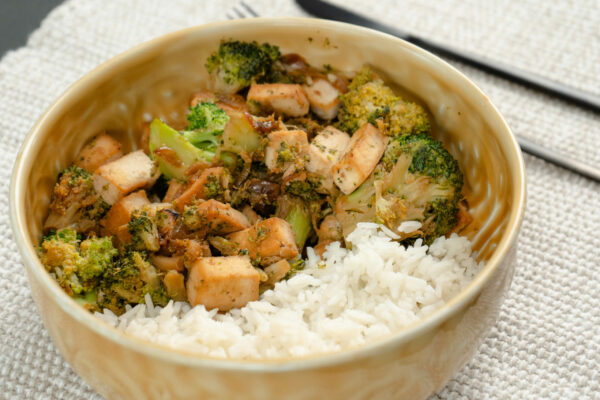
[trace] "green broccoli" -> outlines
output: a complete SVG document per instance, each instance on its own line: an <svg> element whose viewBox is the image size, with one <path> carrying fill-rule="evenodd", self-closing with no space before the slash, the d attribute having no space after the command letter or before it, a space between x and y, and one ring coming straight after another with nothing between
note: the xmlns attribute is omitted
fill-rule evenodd
<svg viewBox="0 0 600 400"><path fill-rule="evenodd" d="M63 229L52 233L43 238L40 247L41 260L48 271L52 273L61 286L70 296L85 295L94 290L99 278L112 267L113 261L119 252L114 248L110 237L97 238L91 237L82 241L76 231L69 229Z"/></svg>
<svg viewBox="0 0 600 400"><path fill-rule="evenodd" d="M135 212L134 212L127 226L129 234L132 236L128 247L133 250L146 250L154 252L160 250L160 240L157 225L151 216L144 210Z"/></svg>
<svg viewBox="0 0 600 400"><path fill-rule="evenodd" d="M208 58L205 65L213 81L213 86L217 92L228 93L234 93L248 86L254 82L263 82L268 79L276 71L275 64L281 55L278 47L267 44L259 44L255 42L230 41L221 43L217 51Z"/></svg>
<svg viewBox="0 0 600 400"><path fill-rule="evenodd" d="M191 108L187 118L189 125L182 133L185 138L196 147L215 154L220 141L219 139L222 134L229 119L229 117L225 111L212 102L202 102Z"/></svg>
<svg viewBox="0 0 600 400"><path fill-rule="evenodd" d="M111 269L107 270L100 285L97 298L98 304L101 308L107 308L117 314L122 314L125 310L125 305L130 304L137 304L145 302L145 295L149 294L152 300L153 304L163 306L167 304L169 300L157 270L147 261L147 257L145 253L136 251L130 251L125 253Z"/></svg>
<svg viewBox="0 0 600 400"><path fill-rule="evenodd" d="M114 248L110 237L94 238L89 238L81 242L80 249L81 258L78 264L77 273L84 281L87 281L100 276L109 268L111 267L113 260L118 254L118 250Z"/></svg>
<svg viewBox="0 0 600 400"><path fill-rule="evenodd" d="M396 95L373 71L366 66L351 81L348 92L340 96L341 107L338 114L338 128L349 133L353 133L366 123L370 123L383 129L388 136L396 136L406 134L428 133L430 129L430 123L426 112L420 105L404 100Z"/></svg>
<svg viewBox="0 0 600 400"><path fill-rule="evenodd" d="M85 170L74 165L60 172L58 180L54 188L50 208L50 213L45 223L45 229L60 229L69 227L81 231L86 231L95 230L98 226L97 222L105 215L110 207L96 192L93 186L92 178L92 174Z"/></svg>
<svg viewBox="0 0 600 400"><path fill-rule="evenodd" d="M446 234L455 226L458 204L462 197L463 176L458 163L440 142L424 134L400 136L391 141L384 154L381 165L387 173L383 180L375 183L376 197L376 213L382 222L389 222L388 219L415 220L422 222L421 233L425 243L429 244L436 238Z"/></svg>

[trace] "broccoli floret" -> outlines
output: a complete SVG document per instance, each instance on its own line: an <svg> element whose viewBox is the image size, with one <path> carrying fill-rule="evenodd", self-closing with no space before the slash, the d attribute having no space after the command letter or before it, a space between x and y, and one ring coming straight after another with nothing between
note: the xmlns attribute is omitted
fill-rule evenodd
<svg viewBox="0 0 600 400"><path fill-rule="evenodd" d="M406 134L428 133L430 129L430 122L424 109L418 104L404 100L396 95L387 85L366 66L350 83L348 92L340 96L341 106L338 116L338 128L344 131L353 133L366 123L370 123L382 129L388 136L396 136Z"/></svg>
<svg viewBox="0 0 600 400"><path fill-rule="evenodd" d="M80 238L76 231L69 229L64 229L51 233L43 238L40 248L41 261L47 269L56 279L69 295L84 295L94 290L99 278L112 266L114 258L118 255L118 251L114 248L110 237L99 238L91 237L80 243Z"/></svg>
<svg viewBox="0 0 600 400"><path fill-rule="evenodd" d="M50 205L50 213L45 225L46 228L60 229L69 227L81 231L86 231L95 230L98 226L97 222L105 215L110 207L96 192L93 186L92 178L92 174L85 170L74 165L61 172L53 191L52 201Z"/></svg>
<svg viewBox="0 0 600 400"><path fill-rule="evenodd" d="M400 136L391 141L384 154L381 164L384 178L375 182L376 198L376 212L379 222L396 224L404 220L416 220L422 223L420 234L426 244L431 243L434 239L447 233L455 226L458 204L462 197L463 176L458 163L440 142L425 134Z"/></svg>
<svg viewBox="0 0 600 400"><path fill-rule="evenodd" d="M187 117L188 123L188 127L182 133L186 140L197 148L203 150L206 159L214 159L225 128L230 118L225 111L212 102L203 102L190 108L190 112Z"/></svg>
<svg viewBox="0 0 600 400"><path fill-rule="evenodd" d="M229 41L221 43L217 51L208 58L205 65L212 79L215 90L224 93L234 93L248 86L254 82L264 82L275 70L275 63L280 57L280 52L278 47L267 44L259 44L255 42Z"/></svg>
<svg viewBox="0 0 600 400"><path fill-rule="evenodd" d="M80 249L81 258L78 264L77 274L85 281L101 276L107 269L111 267L113 260L118 254L118 250L114 248L110 237L104 237L100 238L89 238L81 242Z"/></svg>
<svg viewBox="0 0 600 400"><path fill-rule="evenodd" d="M116 314L122 314L125 310L125 304L137 304L145 302L145 295L149 294L152 300L155 305L165 306L169 300L163 285L156 269L147 260L146 253L135 251L129 251L124 254L114 266L104 274L103 280L98 291L98 305L103 308L108 308Z"/></svg>
<svg viewBox="0 0 600 400"><path fill-rule="evenodd" d="M128 247L133 250L139 250L158 251L160 247L159 235L157 225L151 216L147 212L142 210L143 211L134 212L127 226L129 234L132 236Z"/></svg>
<svg viewBox="0 0 600 400"><path fill-rule="evenodd" d="M186 130L199 130L207 132L217 132L222 133L229 118L226 112L220 108L213 102L202 102L191 108L187 117L188 123Z"/></svg>

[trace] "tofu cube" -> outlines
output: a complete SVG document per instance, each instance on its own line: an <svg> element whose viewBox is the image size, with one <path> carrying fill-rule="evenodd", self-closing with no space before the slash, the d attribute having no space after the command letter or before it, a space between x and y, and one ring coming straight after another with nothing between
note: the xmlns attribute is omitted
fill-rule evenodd
<svg viewBox="0 0 600 400"><path fill-rule="evenodd" d="M108 212L103 221L102 235L104 236L115 235L119 227L127 224L130 220L133 212L141 209L145 206L151 204L148 199L144 190L140 190L132 193L124 197L114 204Z"/></svg>
<svg viewBox="0 0 600 400"><path fill-rule="evenodd" d="M104 132L98 135L86 144L80 152L75 161L75 165L76 165L88 171L93 172L101 166L111 161L119 158L123 155L121 149L121 143Z"/></svg>
<svg viewBox="0 0 600 400"><path fill-rule="evenodd" d="M113 205L127 194L137 189L153 184L158 177L154 163L141 149L130 153L116 160L103 165L96 170L93 177L94 188L109 205Z"/></svg>
<svg viewBox="0 0 600 400"><path fill-rule="evenodd" d="M247 95L247 101L257 103L260 107L266 111L271 111L293 117L299 117L307 114L310 108L310 104L302 86L297 84L286 84L277 83L273 84L252 84Z"/></svg>
<svg viewBox="0 0 600 400"><path fill-rule="evenodd" d="M321 118L327 120L331 120L336 117L339 107L339 102L338 97L340 93L327 79L318 79L313 81L312 85L305 85L303 86L311 108L314 113Z"/></svg>
<svg viewBox="0 0 600 400"><path fill-rule="evenodd" d="M248 302L257 300L259 293L259 283L260 277L247 256L229 256L227 257L205 257L197 259L193 264L190 270L186 286L188 300L193 307L201 303L208 309L218 308L221 312L245 306Z"/></svg>
<svg viewBox="0 0 600 400"><path fill-rule="evenodd" d="M173 203L178 210L183 210L184 206L191 203L197 199L208 199L226 190L229 187L230 173L223 167L206 168L195 181L193 181L185 190L182 194L175 199Z"/></svg>
<svg viewBox="0 0 600 400"><path fill-rule="evenodd" d="M245 215L231 207L229 204L222 203L213 199L201 202L197 206L197 214L192 218L187 218L184 224L188 229L199 230L205 230L209 233L221 235L239 231L251 227Z"/></svg>
<svg viewBox="0 0 600 400"><path fill-rule="evenodd" d="M305 156L307 156L309 148L306 132L299 130L292 130L288 131L279 131L273 132L268 135L268 143L265 152L264 163L271 172L278 173L287 169L288 166L299 163L303 166Z"/></svg>
<svg viewBox="0 0 600 400"><path fill-rule="evenodd" d="M361 185L372 172L383 154L388 142L388 137L371 124L365 124L360 129L355 132L347 146L346 152L342 158L332 169L332 175L335 183L343 193L348 194L353 192L357 187Z"/></svg>
<svg viewBox="0 0 600 400"><path fill-rule="evenodd" d="M347 146L350 141L350 136L346 133L339 130L329 125L315 137L309 146L308 157L309 160L306 166L307 171L322 176L321 186L325 191L330 192L333 188L333 181L331 171L334 165L341 159L345 152Z"/></svg>
<svg viewBox="0 0 600 400"><path fill-rule="evenodd" d="M268 278L265 283L273 285L285 277L286 274L290 271L291 267L288 261L284 259L279 261L264 268L264 272L266 273Z"/></svg>
<svg viewBox="0 0 600 400"><path fill-rule="evenodd" d="M259 260L261 265L269 265L281 259L291 259L296 257L299 253L295 240L295 236L290 224L286 221L277 217L273 217L259 222L249 228L227 235L226 238L231 241L237 249L246 250L251 258Z"/></svg>

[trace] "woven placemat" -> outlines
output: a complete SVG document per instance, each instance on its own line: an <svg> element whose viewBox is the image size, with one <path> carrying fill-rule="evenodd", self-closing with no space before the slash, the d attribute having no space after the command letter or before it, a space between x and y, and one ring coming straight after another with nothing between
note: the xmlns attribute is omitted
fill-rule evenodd
<svg viewBox="0 0 600 400"><path fill-rule="evenodd" d="M528 190L528 206L520 238L517 271L499 320L471 362L433 399L526 399L599 399L600 391L600 185L526 155ZM174 30L224 18L237 1L203 2L195 0L116 0L101 3L94 0L70 0L53 11L31 37L26 47L7 54L0 63L0 181L5 182L0 189L0 233L3 245L0 258L0 399L94 399L99 397L62 359L42 324L32 299L23 267L10 233L8 210L8 177L21 142L38 117L67 87L98 64L136 44ZM472 51L600 95L600 6L596 0L548 2L527 1L425 0L364 2L359 0L344 0L346 6L425 37ZM600 116L458 65L460 69L478 83L505 115L515 133L596 165L600 165ZM292 1L256 0L250 4L261 16L305 15Z"/></svg>

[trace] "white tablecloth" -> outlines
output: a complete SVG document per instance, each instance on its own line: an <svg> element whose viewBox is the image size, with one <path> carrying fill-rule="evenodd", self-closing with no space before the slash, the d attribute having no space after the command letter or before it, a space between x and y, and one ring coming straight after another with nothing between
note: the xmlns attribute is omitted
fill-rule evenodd
<svg viewBox="0 0 600 400"><path fill-rule="evenodd" d="M600 399L600 185L527 155L528 205L520 239L517 272L498 322L471 362L433 398L446 399L526 399ZM42 324L32 300L19 255L11 237L8 214L8 180L17 150L37 118L70 84L102 62L136 44L174 30L225 18L237 1L162 0L69 0L50 13L25 47L7 54L0 63L0 181L4 183L0 189L0 233L3 245L0 251L0 399L90 399L99 397L62 359ZM600 95L600 4L597 0L548 2L535 1L417 0L366 2L359 0L345 0L347 6L411 32L501 61ZM600 166L600 116L459 65L461 69L482 87L504 114L515 133L595 165ZM250 4L261 16L305 16L293 1L256 0Z"/></svg>

